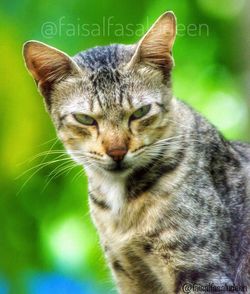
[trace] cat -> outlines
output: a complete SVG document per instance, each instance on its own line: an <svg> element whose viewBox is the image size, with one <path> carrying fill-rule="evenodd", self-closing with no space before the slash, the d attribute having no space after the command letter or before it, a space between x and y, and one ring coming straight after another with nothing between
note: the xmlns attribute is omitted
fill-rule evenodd
<svg viewBox="0 0 250 294"><path fill-rule="evenodd" d="M39 90L45 99L47 109L52 119L60 139L73 160L84 166L88 178L89 190L89 203L92 219L99 233L102 247L105 254L120 293L132 294L153 293L204 293L204 287L208 287L206 293L216 293L215 287L222 287L218 293L231 293L229 287L235 287L235 293L250 293L250 146L246 143L227 141L214 126L189 106L173 96L171 85L171 72L174 65L172 51L176 35L176 18L173 12L169 11L160 16L140 41L133 45L113 45L89 49L71 57L61 51L37 41L29 41L24 44L23 54L27 68L36 82Z"/></svg>

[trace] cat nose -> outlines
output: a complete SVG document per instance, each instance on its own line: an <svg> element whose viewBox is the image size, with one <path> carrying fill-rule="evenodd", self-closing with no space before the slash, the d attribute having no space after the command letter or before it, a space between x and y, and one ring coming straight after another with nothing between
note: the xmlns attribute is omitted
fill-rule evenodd
<svg viewBox="0 0 250 294"><path fill-rule="evenodd" d="M128 150L126 149L128 148L122 147L120 148L116 148L108 150L107 153L113 160L119 162L117 161L122 161L126 154Z"/></svg>

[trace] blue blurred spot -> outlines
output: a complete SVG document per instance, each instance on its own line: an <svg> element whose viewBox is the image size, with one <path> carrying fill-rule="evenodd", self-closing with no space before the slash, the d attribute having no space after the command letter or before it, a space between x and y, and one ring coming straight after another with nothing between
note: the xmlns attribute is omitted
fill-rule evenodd
<svg viewBox="0 0 250 294"><path fill-rule="evenodd" d="M73 294L71 293L78 294L100 294L101 292L96 289L93 285L87 282L83 282L72 279L71 278L56 274L36 274L29 280L28 285L28 293L33 294Z"/></svg>
<svg viewBox="0 0 250 294"><path fill-rule="evenodd" d="M1 277L0 278L0 294L5 294L9 293L9 287L7 281Z"/></svg>

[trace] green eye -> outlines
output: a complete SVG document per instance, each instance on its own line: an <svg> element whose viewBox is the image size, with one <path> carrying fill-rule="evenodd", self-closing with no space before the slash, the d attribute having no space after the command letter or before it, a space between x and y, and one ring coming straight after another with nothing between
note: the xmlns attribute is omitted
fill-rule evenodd
<svg viewBox="0 0 250 294"><path fill-rule="evenodd" d="M151 108L151 105L146 105L142 107L137 110L131 115L130 119L133 120L139 119L146 115L147 114L148 114Z"/></svg>
<svg viewBox="0 0 250 294"><path fill-rule="evenodd" d="M84 125L86 125L91 126L96 124L96 120L89 116L84 114L74 114L74 118L80 123Z"/></svg>

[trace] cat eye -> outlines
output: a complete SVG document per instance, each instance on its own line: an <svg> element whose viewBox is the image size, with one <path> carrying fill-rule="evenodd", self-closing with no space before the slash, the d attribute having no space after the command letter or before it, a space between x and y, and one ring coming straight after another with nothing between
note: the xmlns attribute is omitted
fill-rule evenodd
<svg viewBox="0 0 250 294"><path fill-rule="evenodd" d="M97 123L95 119L94 119L90 116L84 114L80 114L81 113L77 114L74 114L74 118L80 123L84 125L93 126L91 125L96 125Z"/></svg>
<svg viewBox="0 0 250 294"><path fill-rule="evenodd" d="M150 105L146 105L138 109L131 115L130 120L134 120L142 118L144 116L149 113L150 109L151 109L151 105L149 104Z"/></svg>

